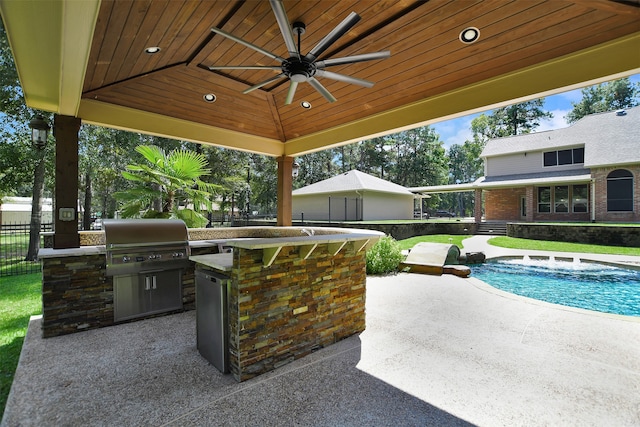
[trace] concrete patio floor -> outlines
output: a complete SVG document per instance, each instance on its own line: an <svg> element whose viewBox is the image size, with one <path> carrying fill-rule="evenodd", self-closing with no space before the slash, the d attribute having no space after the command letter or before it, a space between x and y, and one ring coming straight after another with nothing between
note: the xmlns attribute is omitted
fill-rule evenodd
<svg viewBox="0 0 640 427"><path fill-rule="evenodd" d="M255 379L238 384L231 376L221 374L198 354L195 344L195 311L42 340L37 317L31 321L1 426L193 426L387 426L527 425L623 426L640 425L640 318L602 314L535 301L499 291L474 278L464 279L449 275L433 276L402 273L394 276L367 278L367 330Z"/></svg>

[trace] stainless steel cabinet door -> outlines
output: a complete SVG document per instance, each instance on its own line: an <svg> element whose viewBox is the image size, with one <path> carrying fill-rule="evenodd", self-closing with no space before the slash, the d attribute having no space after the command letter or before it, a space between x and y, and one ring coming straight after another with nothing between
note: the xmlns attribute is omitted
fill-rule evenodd
<svg viewBox="0 0 640 427"><path fill-rule="evenodd" d="M151 305L152 312L160 312L182 309L182 301L181 270L170 270L161 272L153 273L151 280L152 293L150 291Z"/></svg>
<svg viewBox="0 0 640 427"><path fill-rule="evenodd" d="M137 275L113 276L114 288L114 321L119 321L139 317L150 310L150 301L148 293L145 289L141 276Z"/></svg>

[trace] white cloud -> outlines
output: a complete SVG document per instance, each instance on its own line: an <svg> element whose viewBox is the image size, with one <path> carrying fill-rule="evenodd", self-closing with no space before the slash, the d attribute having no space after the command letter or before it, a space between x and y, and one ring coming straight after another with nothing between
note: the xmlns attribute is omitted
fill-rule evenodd
<svg viewBox="0 0 640 427"><path fill-rule="evenodd" d="M536 130L536 132L540 132L544 131L557 129L566 127L570 126L566 123L565 117L572 109L557 109L550 111L553 115L552 119L541 120L540 125Z"/></svg>

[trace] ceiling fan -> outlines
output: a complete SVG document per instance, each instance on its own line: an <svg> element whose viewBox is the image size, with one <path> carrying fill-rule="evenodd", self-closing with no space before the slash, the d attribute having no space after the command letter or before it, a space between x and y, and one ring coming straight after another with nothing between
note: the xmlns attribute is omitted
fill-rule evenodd
<svg viewBox="0 0 640 427"><path fill-rule="evenodd" d="M281 71L278 75L248 88L242 92L246 94L278 80L286 78L290 80L289 90L284 105L290 104L293 100L298 84L306 81L329 102L335 102L336 98L315 78L321 77L371 88L374 83L370 81L325 70L326 67L383 59L390 57L390 51L383 51L317 61L318 57L342 36L350 30L361 18L357 13L352 12L314 47L308 54L303 56L300 51L300 44L301 36L305 31L305 23L295 22L291 27L283 5L282 0L270 0L270 4L275 16L288 51L289 57L285 58L279 56L222 30L214 27L211 31L259 52L279 62L280 66L245 66L241 65L221 66L208 66L208 70L268 70ZM296 45L294 34L298 35L298 44Z"/></svg>

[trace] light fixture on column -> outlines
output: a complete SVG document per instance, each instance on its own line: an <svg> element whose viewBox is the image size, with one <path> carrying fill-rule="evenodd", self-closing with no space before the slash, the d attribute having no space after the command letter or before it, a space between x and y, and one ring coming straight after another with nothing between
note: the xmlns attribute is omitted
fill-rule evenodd
<svg viewBox="0 0 640 427"><path fill-rule="evenodd" d="M41 150L46 146L48 135L50 128L49 124L44 120L42 116L37 115L28 123L32 131L31 135L31 139L33 144L36 148Z"/></svg>
<svg viewBox="0 0 640 427"><path fill-rule="evenodd" d="M300 166L298 163L294 162L292 166L292 176L293 178L297 178L299 174L299 170Z"/></svg>

